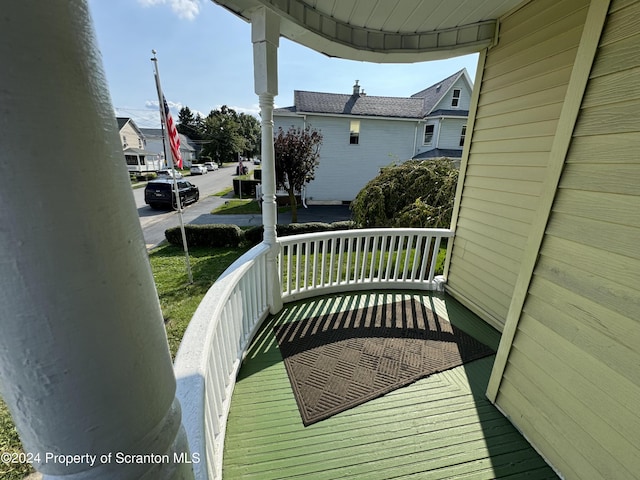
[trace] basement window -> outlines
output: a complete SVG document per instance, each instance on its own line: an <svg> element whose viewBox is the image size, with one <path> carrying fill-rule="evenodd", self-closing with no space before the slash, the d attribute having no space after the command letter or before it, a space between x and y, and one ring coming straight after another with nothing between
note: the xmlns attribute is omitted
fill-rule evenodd
<svg viewBox="0 0 640 480"><path fill-rule="evenodd" d="M350 123L350 134L349 143L353 145L355 145L359 144L360 120L352 120Z"/></svg>

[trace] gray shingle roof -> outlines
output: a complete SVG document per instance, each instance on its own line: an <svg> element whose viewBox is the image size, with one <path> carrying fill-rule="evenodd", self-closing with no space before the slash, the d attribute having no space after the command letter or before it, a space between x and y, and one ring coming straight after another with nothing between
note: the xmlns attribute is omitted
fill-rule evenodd
<svg viewBox="0 0 640 480"><path fill-rule="evenodd" d="M443 116L451 116L468 117L469 111L467 110L453 110L440 109L432 111L428 114L428 117Z"/></svg>
<svg viewBox="0 0 640 480"><path fill-rule="evenodd" d="M424 152L423 152L414 156L413 159L424 159L445 157L450 158L462 158L462 149L441 149L437 148Z"/></svg>
<svg viewBox="0 0 640 480"><path fill-rule="evenodd" d="M418 119L424 118L435 106L459 77L463 74L464 70L460 70L447 78L409 97L388 97L364 95L352 95L294 90L294 106L275 109L274 114L301 113L311 113L341 115L353 115ZM456 111L455 115L468 114L467 111Z"/></svg>
<svg viewBox="0 0 640 480"><path fill-rule="evenodd" d="M423 90L412 95L411 98L422 98L424 102L423 107L423 116L428 114L436 105L451 87L456 80L464 73L464 68L439 82Z"/></svg>
<svg viewBox="0 0 640 480"><path fill-rule="evenodd" d="M160 128L140 128L140 130L145 136L146 137L161 137L162 135L162 129Z"/></svg>
<svg viewBox="0 0 640 480"><path fill-rule="evenodd" d="M118 129L121 130L126 124L130 119L129 117L116 117L117 123L118 125Z"/></svg>
<svg viewBox="0 0 640 480"><path fill-rule="evenodd" d="M415 98L385 97L362 95L358 96L354 95L313 92L295 90L294 95L296 112L374 116L409 118L422 118L422 100Z"/></svg>

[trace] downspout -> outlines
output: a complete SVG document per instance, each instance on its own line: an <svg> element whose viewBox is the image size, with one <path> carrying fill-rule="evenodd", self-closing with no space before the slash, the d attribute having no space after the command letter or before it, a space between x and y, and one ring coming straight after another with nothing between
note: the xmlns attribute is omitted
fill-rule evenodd
<svg viewBox="0 0 640 480"><path fill-rule="evenodd" d="M414 141L412 158L416 156L417 154L417 146L418 130L421 123L421 121L417 121L416 124L414 134Z"/></svg>

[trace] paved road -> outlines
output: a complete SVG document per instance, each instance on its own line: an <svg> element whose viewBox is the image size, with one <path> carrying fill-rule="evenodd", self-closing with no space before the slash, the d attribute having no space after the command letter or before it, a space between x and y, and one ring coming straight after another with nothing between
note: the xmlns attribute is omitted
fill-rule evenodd
<svg viewBox="0 0 640 480"><path fill-rule="evenodd" d="M187 224L204 215L210 215L211 211L225 202L224 198L212 195L230 187L235 169L229 165L220 169L201 176L187 176L187 180L200 188L200 200L194 204L188 206L183 209L183 222ZM144 203L144 188L136 188L133 192L147 248L152 248L164 241L164 233L166 229L179 225L179 220L177 212L169 210L155 210Z"/></svg>
<svg viewBox="0 0 640 480"><path fill-rule="evenodd" d="M235 224L241 226L262 225L261 215L212 215L210 212L224 203L228 199L212 195L231 186L233 177L235 173L235 165L224 167L217 171L200 176L186 177L190 182L199 187L201 196L199 201L183 209L183 220L185 224ZM151 209L144 201L144 188L134 189L134 196L147 248L151 249L157 246L165 240L164 233L166 229L180 225L177 212ZM350 212L348 206L339 205L335 206L310 206L306 209L298 208L298 222L330 222L350 219ZM291 219L290 214L279 214L278 223L289 223Z"/></svg>

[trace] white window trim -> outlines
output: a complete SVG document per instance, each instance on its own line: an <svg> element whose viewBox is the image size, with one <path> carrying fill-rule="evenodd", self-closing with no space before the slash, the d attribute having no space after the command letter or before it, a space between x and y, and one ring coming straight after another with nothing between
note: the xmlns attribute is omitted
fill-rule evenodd
<svg viewBox="0 0 640 480"><path fill-rule="evenodd" d="M425 146L433 146L434 144L435 139L436 135L436 124L434 123L426 123L423 130L422 143ZM431 141L426 143L425 139L426 135L426 131L428 126L434 127L433 128L433 130L431 134Z"/></svg>
<svg viewBox="0 0 640 480"><path fill-rule="evenodd" d="M467 126L466 124L462 126L461 131L459 142L459 146L462 147L463 147L466 140L466 134Z"/></svg>
<svg viewBox="0 0 640 480"><path fill-rule="evenodd" d="M458 108L460 107L462 90L459 88L455 88L457 89L453 89L452 94L451 107L454 108ZM456 98L456 92L458 92L458 96ZM454 100L456 103L456 105L454 105Z"/></svg>
<svg viewBox="0 0 640 480"><path fill-rule="evenodd" d="M360 131L360 129L361 125L360 120L350 120L349 139L349 144L352 145L359 145ZM355 138L355 143L351 140ZM354 126L356 127L354 130Z"/></svg>

